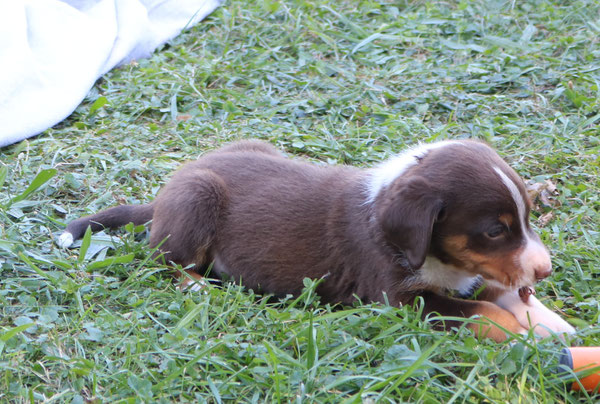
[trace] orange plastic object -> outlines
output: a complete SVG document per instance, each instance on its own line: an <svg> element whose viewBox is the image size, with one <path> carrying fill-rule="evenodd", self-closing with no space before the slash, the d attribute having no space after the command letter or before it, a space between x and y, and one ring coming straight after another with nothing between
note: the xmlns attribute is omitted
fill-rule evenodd
<svg viewBox="0 0 600 404"><path fill-rule="evenodd" d="M579 382L576 381L572 383L571 388L573 390L580 391L582 386L587 391L591 392L597 389L600 385L600 347L572 347L568 348L563 348L559 362L560 365L567 366L575 372L579 372L594 369L593 373L579 379Z"/></svg>

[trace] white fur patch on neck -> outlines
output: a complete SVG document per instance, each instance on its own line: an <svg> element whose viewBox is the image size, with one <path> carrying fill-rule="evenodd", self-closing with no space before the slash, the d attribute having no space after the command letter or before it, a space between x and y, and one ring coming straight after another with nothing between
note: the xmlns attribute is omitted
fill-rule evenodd
<svg viewBox="0 0 600 404"><path fill-rule="evenodd" d="M456 290L463 294L470 292L474 286L481 279L479 275L473 275L450 265L445 264L436 258L428 256L425 261L422 267L417 271L418 281L423 284L449 290Z"/></svg>
<svg viewBox="0 0 600 404"><path fill-rule="evenodd" d="M367 190L368 196L367 203L372 203L375 199L381 190L388 186L411 167L415 165L432 150L455 144L462 144L459 142L450 140L426 144L420 144L407 150L396 156L383 162L371 170L367 184Z"/></svg>

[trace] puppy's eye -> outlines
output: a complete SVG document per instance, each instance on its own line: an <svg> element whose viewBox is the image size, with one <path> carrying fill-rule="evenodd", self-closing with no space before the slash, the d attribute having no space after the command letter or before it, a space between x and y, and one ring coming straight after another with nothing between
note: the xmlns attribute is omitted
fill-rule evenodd
<svg viewBox="0 0 600 404"><path fill-rule="evenodd" d="M505 227L501 225L498 225L491 228L491 229L484 233L486 237L490 238L491 239L497 239L503 235L505 230Z"/></svg>

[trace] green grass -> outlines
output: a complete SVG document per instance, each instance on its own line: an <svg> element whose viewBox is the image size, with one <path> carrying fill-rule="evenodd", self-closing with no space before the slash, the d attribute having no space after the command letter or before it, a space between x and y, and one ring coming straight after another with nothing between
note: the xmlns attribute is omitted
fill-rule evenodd
<svg viewBox="0 0 600 404"><path fill-rule="evenodd" d="M53 242L68 220L120 203L149 202L175 167L227 142L243 138L263 138L290 153L316 161L368 166L415 142L451 138L486 139L525 177L537 182L551 180L558 188L550 207L537 202L533 220L552 253L556 273L538 286L538 296L580 330L571 344L599 345L600 242L597 227L600 220L599 147L600 5L593 1L463 1L459 2L397 1L230 1L197 26L174 40L149 59L115 69L100 80L77 111L66 121L36 137L0 151L0 402L366 402L512 402L594 402L599 396L567 392L563 380L552 371L563 343L557 339L516 338L511 344L477 340L464 328L453 334L433 331L413 308L370 305L341 308L319 304L310 281L303 296L278 302L231 284L210 286L207 295L177 292L165 268L148 260L151 253L140 228L93 236L79 249L62 251ZM548 223L536 222L539 215L552 213Z"/></svg>

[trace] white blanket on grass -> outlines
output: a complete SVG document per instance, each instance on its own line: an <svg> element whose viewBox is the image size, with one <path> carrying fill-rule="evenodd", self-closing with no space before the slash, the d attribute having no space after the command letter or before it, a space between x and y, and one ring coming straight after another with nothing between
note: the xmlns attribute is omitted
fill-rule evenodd
<svg viewBox="0 0 600 404"><path fill-rule="evenodd" d="M197 23L219 6L221 0L0 0L0 147L16 142L39 133L68 117L81 102L98 78L117 65L148 56L157 47L177 35L183 29Z"/></svg>

